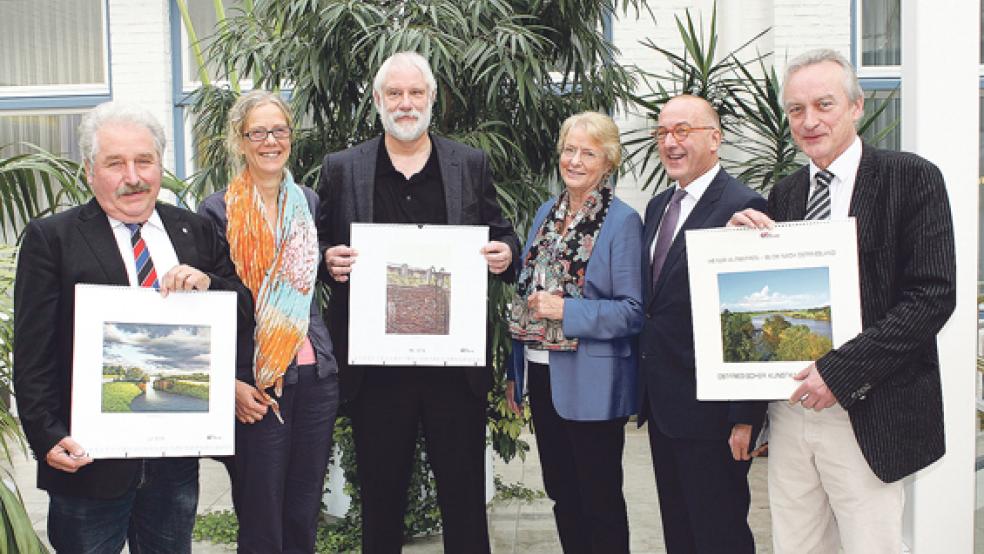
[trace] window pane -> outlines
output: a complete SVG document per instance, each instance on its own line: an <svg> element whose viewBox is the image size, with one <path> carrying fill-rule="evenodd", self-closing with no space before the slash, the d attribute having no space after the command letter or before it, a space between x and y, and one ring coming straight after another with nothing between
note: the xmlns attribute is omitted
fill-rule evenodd
<svg viewBox="0 0 984 554"><path fill-rule="evenodd" d="M0 0L0 86L35 86L69 84L103 84L107 81L104 60L103 0Z"/></svg>
<svg viewBox="0 0 984 554"><path fill-rule="evenodd" d="M216 63L208 61L207 49L216 31L217 19L213 2L196 1L187 3L192 24L206 60L209 76L213 79L221 78ZM187 54L188 62L185 66L185 83L199 82L199 66L189 43ZM241 0L222 0L227 19L239 15Z"/></svg>
<svg viewBox="0 0 984 554"><path fill-rule="evenodd" d="M877 147L895 150L899 150L901 146L900 124L901 104L898 92L888 100L893 91L865 91L865 97L864 110L865 114L863 118L865 120L883 104L887 101L887 106L875 119L873 123L867 128L862 137L867 142ZM893 130L885 131L894 125Z"/></svg>
<svg viewBox="0 0 984 554"><path fill-rule="evenodd" d="M31 143L57 155L77 161L82 161L77 139L77 131L83 113L60 113L58 114L26 115L0 115L0 146L21 142ZM28 147L14 145L0 151L0 156L5 157L34 151Z"/></svg>
<svg viewBox="0 0 984 554"><path fill-rule="evenodd" d="M901 65L900 15L900 0L862 0L861 28L862 66Z"/></svg>

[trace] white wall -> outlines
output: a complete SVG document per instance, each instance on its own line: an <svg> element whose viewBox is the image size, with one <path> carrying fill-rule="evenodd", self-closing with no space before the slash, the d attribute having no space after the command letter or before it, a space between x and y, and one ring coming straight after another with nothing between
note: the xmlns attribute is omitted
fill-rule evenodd
<svg viewBox="0 0 984 554"><path fill-rule="evenodd" d="M168 0L109 0L109 19L111 66L111 86L114 99L137 102L152 112L164 126L168 142L164 158L164 167L174 168L172 108L172 92L169 6Z"/></svg>

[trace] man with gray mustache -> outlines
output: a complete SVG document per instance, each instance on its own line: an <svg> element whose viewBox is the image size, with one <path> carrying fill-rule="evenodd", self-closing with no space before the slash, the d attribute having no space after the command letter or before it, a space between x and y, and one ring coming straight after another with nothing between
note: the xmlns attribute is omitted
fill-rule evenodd
<svg viewBox="0 0 984 554"><path fill-rule="evenodd" d="M487 396L492 383L489 367L381 367L348 365L349 273L359 254L349 246L351 222L475 225L488 225L491 240L481 250L492 274L510 280L514 277L511 263L519 250L518 238L498 205L487 158L483 152L427 132L436 95L436 82L427 61L417 53L401 52L383 62L373 82L373 97L385 135L325 157L319 179L319 240L325 252L326 281L332 290L328 308L330 330L340 368L341 391L352 421L362 504L362 551L367 554L400 553L403 536L403 522L418 426L423 425L427 454L437 482L437 494L443 522L445 552L489 553L485 503L484 451Z"/></svg>
<svg viewBox="0 0 984 554"><path fill-rule="evenodd" d="M73 365L73 323L75 283L154 287L164 294L195 290L231 290L238 293L239 345L248 345L252 328L252 297L237 276L224 241L207 219L183 209L157 202L161 184L164 131L159 122L142 107L107 101L84 116L79 130L86 177L94 197L89 203L28 223L19 254L15 284L14 386L21 423L38 463L37 484L50 495L47 526L49 541L58 553L119 553L127 542L130 552L189 553L198 497L198 458L94 459L71 437L70 408ZM252 362L251 349L237 354L237 362Z"/></svg>

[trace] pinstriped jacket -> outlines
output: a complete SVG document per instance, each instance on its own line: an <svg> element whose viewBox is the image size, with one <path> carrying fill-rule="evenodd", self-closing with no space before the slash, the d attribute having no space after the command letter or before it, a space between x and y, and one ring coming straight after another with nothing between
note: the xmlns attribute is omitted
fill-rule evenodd
<svg viewBox="0 0 984 554"><path fill-rule="evenodd" d="M817 360L818 371L843 408L847 409L861 451L875 474L886 483L896 481L937 461L945 452L941 386L936 336L955 308L955 262L953 229L948 198L942 174L936 166L915 154L881 150L864 144L849 211L857 219L860 284L863 331L858 336ZM768 214L777 221L800 220L804 217L810 182L807 166L777 183L768 198Z"/></svg>

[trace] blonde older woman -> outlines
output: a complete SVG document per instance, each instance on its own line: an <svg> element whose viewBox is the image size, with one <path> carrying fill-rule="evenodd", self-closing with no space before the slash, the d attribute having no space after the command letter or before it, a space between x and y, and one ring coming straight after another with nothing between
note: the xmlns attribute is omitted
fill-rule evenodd
<svg viewBox="0 0 984 554"><path fill-rule="evenodd" d="M562 194L540 206L518 265L517 295L510 310L510 330L514 340L514 354L506 392L512 410L520 412L524 365L528 374L529 396L546 492L555 503L554 514L564 553L586 552L611 554L630 551L625 501L622 494L622 455L625 423L637 408L637 366L634 338L642 326L641 240L643 227L637 212L614 196L610 177L622 159L618 128L608 116L590 111L568 117L561 129L558 144L560 176L566 186Z"/></svg>
<svg viewBox="0 0 984 554"><path fill-rule="evenodd" d="M322 491L339 397L336 365L329 336L313 291L320 260L316 228L317 194L295 183L286 167L291 150L291 112L277 94L255 90L240 97L229 113L227 146L240 171L225 190L207 197L199 211L213 220L227 239L237 272L255 298L254 366L239 368L236 386L236 450L233 475L233 494L239 521L239 552L313 552Z"/></svg>

